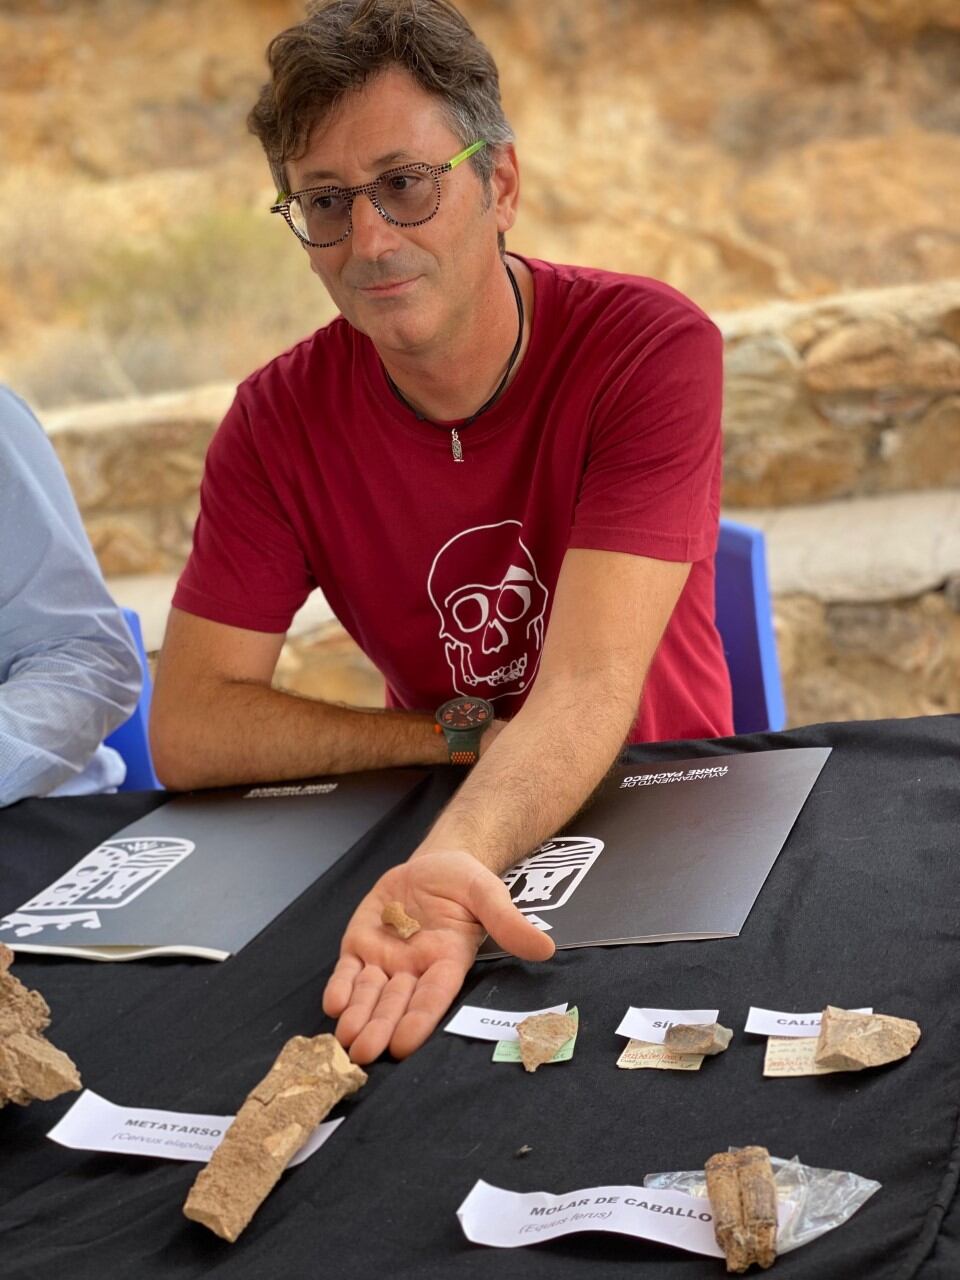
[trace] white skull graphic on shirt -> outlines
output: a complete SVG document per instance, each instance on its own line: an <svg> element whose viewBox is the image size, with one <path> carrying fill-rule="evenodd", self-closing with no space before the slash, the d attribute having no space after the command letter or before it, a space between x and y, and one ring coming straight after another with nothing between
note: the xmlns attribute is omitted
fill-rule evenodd
<svg viewBox="0 0 960 1280"><path fill-rule="evenodd" d="M531 686L538 667L544 640L545 617L549 593L540 579L534 559L520 537L521 522L509 519L501 523L467 528L447 541L435 557L428 576L427 591L440 619L440 636L452 674L454 691L465 696L481 696L489 700L523 693Z"/></svg>

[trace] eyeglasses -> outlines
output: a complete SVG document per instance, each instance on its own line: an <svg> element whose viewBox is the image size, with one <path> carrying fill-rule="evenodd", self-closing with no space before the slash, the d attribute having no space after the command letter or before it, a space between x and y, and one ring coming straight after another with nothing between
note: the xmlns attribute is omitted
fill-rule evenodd
<svg viewBox="0 0 960 1280"><path fill-rule="evenodd" d="M366 195L377 211L390 224L407 227L421 225L434 217L439 209L441 193L440 175L452 170L487 145L486 140L480 140L461 151L450 160L440 165L414 163L386 171L372 182L352 187L325 186L310 188L291 194L279 193L271 212L282 214L293 231L304 244L317 248L330 247L346 239L352 232L352 206L357 196Z"/></svg>

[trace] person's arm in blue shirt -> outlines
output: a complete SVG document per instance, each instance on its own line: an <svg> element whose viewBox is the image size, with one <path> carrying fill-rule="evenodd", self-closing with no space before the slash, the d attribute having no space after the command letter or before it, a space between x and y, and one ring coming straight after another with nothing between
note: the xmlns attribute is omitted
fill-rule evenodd
<svg viewBox="0 0 960 1280"><path fill-rule="evenodd" d="M10 390L0 387L0 807L28 796L44 795L72 781L87 769L104 737L128 718L137 703L141 680L139 660L121 614L107 590L62 468L36 417Z"/></svg>

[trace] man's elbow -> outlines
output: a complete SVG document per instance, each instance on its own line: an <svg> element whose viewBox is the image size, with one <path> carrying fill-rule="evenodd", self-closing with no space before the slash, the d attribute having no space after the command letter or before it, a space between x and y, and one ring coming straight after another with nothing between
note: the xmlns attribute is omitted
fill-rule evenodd
<svg viewBox="0 0 960 1280"><path fill-rule="evenodd" d="M164 700L159 700L154 694L149 723L149 739L151 756L155 773L164 787L174 791L185 791L208 785L195 752L198 725L184 706L171 706Z"/></svg>
<svg viewBox="0 0 960 1280"><path fill-rule="evenodd" d="M169 790L191 789L188 783L185 787L180 779L173 739L166 724L161 727L155 712L152 710L149 728L149 745L154 770L161 784Z"/></svg>

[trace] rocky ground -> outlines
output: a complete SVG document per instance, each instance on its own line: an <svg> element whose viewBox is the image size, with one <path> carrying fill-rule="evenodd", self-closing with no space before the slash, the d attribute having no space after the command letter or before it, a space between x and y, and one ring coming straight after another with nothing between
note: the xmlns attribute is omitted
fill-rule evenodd
<svg viewBox="0 0 960 1280"><path fill-rule="evenodd" d="M665 278L712 310L960 275L960 240L954 212L960 205L960 6L953 0L561 0L463 0L465 9L500 61L505 105L519 136L525 204L510 247L557 260L589 263ZM0 11L0 372L42 407L235 379L329 317L330 308L288 232L265 212L274 192L257 145L245 132L244 117L264 76L263 50L270 36L304 12L294 0L2 0Z"/></svg>

